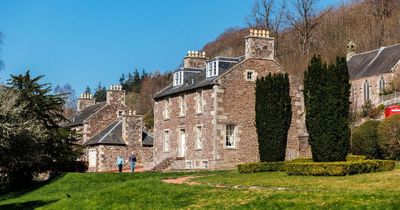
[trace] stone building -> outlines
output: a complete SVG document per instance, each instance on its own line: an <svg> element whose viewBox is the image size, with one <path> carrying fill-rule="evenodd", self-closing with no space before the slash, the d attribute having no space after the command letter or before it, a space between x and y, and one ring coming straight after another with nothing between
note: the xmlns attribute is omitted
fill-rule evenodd
<svg viewBox="0 0 400 210"><path fill-rule="evenodd" d="M383 100L382 95L388 93L392 88L391 84L394 77L394 73L399 69L400 55L400 44L380 48L369 51L355 54L356 45L351 41L348 45L347 64L352 88L350 97L352 110L355 111L361 109L369 100L372 105L379 105Z"/></svg>
<svg viewBox="0 0 400 210"><path fill-rule="evenodd" d="M118 155L122 155L127 160L132 150L138 158L138 167L150 168L152 163L152 155L153 138L151 134L144 131L144 128L142 116L137 115L128 110L125 104L125 91L118 85L112 85L107 92L107 99L103 102L95 103L95 99L91 95L86 93L82 94L77 103L77 112L65 126L75 130L82 136L78 143L85 146L84 153L82 159L87 160L89 165L89 171L94 172L116 170L116 160ZM126 168L130 165L126 163Z"/></svg>
<svg viewBox="0 0 400 210"><path fill-rule="evenodd" d="M269 73L286 73L275 59L274 54L274 38L270 37L268 32L263 30L250 30L249 36L245 37L245 55L240 57L215 57L210 59L206 57L204 52L190 51L183 60L184 66L173 73L173 82L154 96L154 161L155 169L226 169L235 167L239 163L259 161L258 142L255 124L255 79L265 76ZM289 76L290 82L290 93L292 100L292 120L288 135L288 140L286 154L288 160L300 157L307 157L311 156L304 120L304 112L303 101L300 83L293 76Z"/></svg>

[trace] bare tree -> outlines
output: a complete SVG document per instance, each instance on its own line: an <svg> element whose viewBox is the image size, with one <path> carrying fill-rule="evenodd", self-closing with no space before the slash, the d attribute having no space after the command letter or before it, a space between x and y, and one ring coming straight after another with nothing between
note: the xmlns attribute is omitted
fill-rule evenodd
<svg viewBox="0 0 400 210"><path fill-rule="evenodd" d="M292 11L288 11L287 16L288 22L293 28L296 32L299 40L300 46L300 50L303 55L309 55L314 31L321 21L322 18L332 10L329 8L319 14L315 10L314 8L316 0L293 0L292 2L294 7L293 7Z"/></svg>
<svg viewBox="0 0 400 210"><path fill-rule="evenodd" d="M287 5L287 0L282 0L278 1L278 3L274 0L257 0L254 5L252 11L251 15L247 19L247 24L252 27L261 28L269 30L274 37L278 38L280 30L283 26Z"/></svg>
<svg viewBox="0 0 400 210"><path fill-rule="evenodd" d="M386 28L386 19L391 16L393 9L395 9L400 3L400 1L396 0L366 0L366 1L371 7L373 11L372 15L373 14L377 22L377 25L379 25L379 31L378 46L382 46L386 44L385 42L387 37L385 32Z"/></svg>

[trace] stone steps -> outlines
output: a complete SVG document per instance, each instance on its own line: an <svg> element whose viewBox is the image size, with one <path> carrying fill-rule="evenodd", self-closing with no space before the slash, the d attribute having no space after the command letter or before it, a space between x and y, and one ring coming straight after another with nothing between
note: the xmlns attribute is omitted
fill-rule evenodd
<svg viewBox="0 0 400 210"><path fill-rule="evenodd" d="M157 165L154 167L153 167L152 171L162 171L166 170L170 165L171 167L172 162L174 161L173 158L166 158Z"/></svg>

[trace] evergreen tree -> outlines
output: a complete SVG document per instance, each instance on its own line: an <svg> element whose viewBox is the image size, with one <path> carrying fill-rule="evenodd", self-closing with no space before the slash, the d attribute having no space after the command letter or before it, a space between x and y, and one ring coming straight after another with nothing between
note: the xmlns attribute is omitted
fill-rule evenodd
<svg viewBox="0 0 400 210"><path fill-rule="evenodd" d="M278 161L284 161L285 157L288 130L290 126L292 113L291 108L291 98L289 94L290 88L288 75L278 74L270 74L268 76L257 80L256 85L256 123L259 145L260 160L269 162Z"/></svg>
<svg viewBox="0 0 400 210"><path fill-rule="evenodd" d="M345 59L341 58L337 59L335 64L326 65L319 56L314 56L311 60L308 69L304 75L304 95L306 111L306 124L309 134L309 141L311 148L314 161L319 162L341 161L345 160L347 154L349 149L349 141L350 135L348 114L349 116L349 78Z"/></svg>
<svg viewBox="0 0 400 210"><path fill-rule="evenodd" d="M104 85L103 87L100 81L96 89L95 90L94 97L96 102L99 102L106 101L107 93L107 91Z"/></svg>
<svg viewBox="0 0 400 210"><path fill-rule="evenodd" d="M88 85L85 90L85 93L89 94L93 93L91 91L91 89Z"/></svg>
<svg viewBox="0 0 400 210"><path fill-rule="evenodd" d="M135 69L133 76L132 90L136 93L139 93L140 92L141 84L141 78L139 73L137 69Z"/></svg>
<svg viewBox="0 0 400 210"><path fill-rule="evenodd" d="M53 170L55 165L63 162L75 160L78 154L73 150L72 145L76 140L73 132L66 128L59 127L65 120L64 116L62 115L64 100L60 95L51 95L51 85L38 83L43 76L31 78L29 70L23 75L11 76L9 83L10 89L15 98L8 100L9 96L3 91L0 96L0 107L5 106L9 108L0 113L0 130L5 131L10 124L14 128L8 132L0 132L0 156L2 157L0 163L0 174L6 174L12 187L25 187L31 181L34 174L38 172Z"/></svg>

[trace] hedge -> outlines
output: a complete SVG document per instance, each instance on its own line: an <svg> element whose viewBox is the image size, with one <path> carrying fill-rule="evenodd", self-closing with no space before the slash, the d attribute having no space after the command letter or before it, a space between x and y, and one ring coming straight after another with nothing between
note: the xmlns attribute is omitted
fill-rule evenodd
<svg viewBox="0 0 400 210"><path fill-rule="evenodd" d="M338 162L310 162L286 163L285 166L288 175L301 175L324 176L342 176L356 174L375 172L389 171L394 169L395 165L395 161L385 160L364 160L360 161Z"/></svg>
<svg viewBox="0 0 400 210"><path fill-rule="evenodd" d="M284 171L284 162L255 162L251 163L240 164L236 167L238 167L238 172L241 173L246 173L265 172L280 171Z"/></svg>
<svg viewBox="0 0 400 210"><path fill-rule="evenodd" d="M346 161L358 161L367 160L367 157L363 155L353 155L349 154L346 158Z"/></svg>

